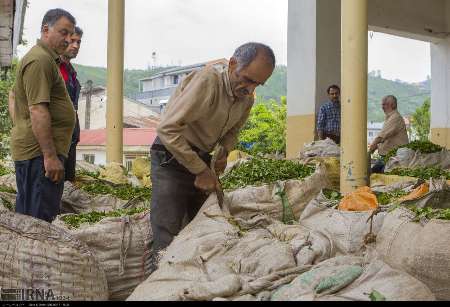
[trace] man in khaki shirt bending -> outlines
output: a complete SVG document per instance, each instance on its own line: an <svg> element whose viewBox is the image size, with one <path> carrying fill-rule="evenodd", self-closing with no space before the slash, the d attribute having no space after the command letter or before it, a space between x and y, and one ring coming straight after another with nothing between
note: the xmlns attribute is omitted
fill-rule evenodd
<svg viewBox="0 0 450 307"><path fill-rule="evenodd" d="M33 48L23 57L18 66L14 93L15 99L13 115L14 125L11 138L11 152L15 163L17 190L16 212L51 222L59 212L64 183L64 163L67 158L71 142L71 138L75 123L75 112L59 69L60 55L66 50L74 31L75 19L71 14L61 9L54 9L47 12L43 19L41 30L41 38Z"/></svg>
<svg viewBox="0 0 450 307"><path fill-rule="evenodd" d="M211 159L210 154L218 144L220 154L214 170L219 174L225 170L228 153L233 150L237 142L239 131L247 120L254 101L254 93L257 86L264 84L273 72L275 65L275 57L273 51L267 46L257 43L248 43L238 48L227 66L219 68L209 66L200 71L191 73L178 87L169 102L157 131L158 137L152 147L152 180L151 221L153 233L153 249L155 253L167 247L182 228L183 220L186 216L188 223L194 218L206 199L207 193L215 191L218 182L209 166Z"/></svg>
<svg viewBox="0 0 450 307"><path fill-rule="evenodd" d="M391 150L403 145L408 144L409 142L406 126L404 120L397 109L397 100L395 96L390 95L382 99L382 108L386 115L384 125L382 130L370 146L370 152L374 153L378 148L378 152L381 157L377 162L372 169L373 173L384 173L384 156L388 154Z"/></svg>

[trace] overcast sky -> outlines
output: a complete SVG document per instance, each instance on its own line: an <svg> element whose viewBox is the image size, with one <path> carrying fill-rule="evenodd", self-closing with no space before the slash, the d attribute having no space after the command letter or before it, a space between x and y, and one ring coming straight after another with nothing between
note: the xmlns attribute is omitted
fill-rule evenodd
<svg viewBox="0 0 450 307"><path fill-rule="evenodd" d="M287 20L288 0L126 0L125 67L143 69L152 64L152 51L157 53L157 65L187 65L231 56L235 48L241 44L250 41L258 41L268 44L274 49L279 63L287 64ZM86 65L106 67L107 57L107 0L29 0L25 21L24 37L30 44L26 47L19 47L18 56L23 56L32 46L39 35L41 20L47 9L59 7L68 10L77 18L78 25L82 27L85 33L80 54L75 62ZM373 38L369 40L369 70L381 70L383 78L392 79L399 79L410 82L424 81L430 73L430 55L429 44L400 38L374 32Z"/></svg>

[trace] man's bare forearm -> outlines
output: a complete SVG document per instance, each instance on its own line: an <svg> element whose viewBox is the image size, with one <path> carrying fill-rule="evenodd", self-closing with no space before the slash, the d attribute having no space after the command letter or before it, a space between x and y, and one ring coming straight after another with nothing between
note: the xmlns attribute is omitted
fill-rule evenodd
<svg viewBox="0 0 450 307"><path fill-rule="evenodd" d="M39 144L44 157L57 157L56 149L54 144L53 137L51 129L51 117L47 105L43 104L39 104L30 107L30 113L32 128L32 130Z"/></svg>

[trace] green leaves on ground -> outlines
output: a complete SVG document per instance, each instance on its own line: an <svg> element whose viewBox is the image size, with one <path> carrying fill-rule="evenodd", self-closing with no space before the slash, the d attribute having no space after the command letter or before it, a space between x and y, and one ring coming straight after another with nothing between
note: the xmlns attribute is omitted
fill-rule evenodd
<svg viewBox="0 0 450 307"><path fill-rule="evenodd" d="M87 223L91 225L95 224L106 218L115 217L131 216L150 210L147 208L133 208L131 209L121 209L110 212L97 212L93 211L93 212L75 215L75 214L66 215L61 217L61 220L66 224L72 228L79 228L83 224Z"/></svg>
<svg viewBox="0 0 450 307"><path fill-rule="evenodd" d="M128 184L126 185L113 186L100 182L96 181L82 186L81 189L88 193L92 195L111 195L123 200L130 200L139 197L146 199L151 199L151 192L152 192L151 188L139 187L134 187Z"/></svg>
<svg viewBox="0 0 450 307"><path fill-rule="evenodd" d="M402 148L406 148L410 149L414 151L418 151L423 154L429 154L439 152L443 150L444 148L438 145L426 140L425 141L421 140L417 140L419 141L414 141L406 145L401 146L396 148L392 150L386 155L384 159L386 164L388 162L390 158L396 156L397 152L398 149Z"/></svg>
<svg viewBox="0 0 450 307"><path fill-rule="evenodd" d="M442 177L448 180L450 180L450 173L449 171L438 168L429 167L425 167L423 168L409 169L403 168L399 168L395 169L388 173L385 174L389 175L393 175L413 177L419 178L424 180L428 180L431 178L436 178L438 179Z"/></svg>
<svg viewBox="0 0 450 307"><path fill-rule="evenodd" d="M276 160L260 158L253 158L253 159L232 170L222 178L222 187L225 189L235 189L245 187L272 183L285 180L294 179L302 179L310 176L315 172L315 167L301 164L293 161L283 160Z"/></svg>

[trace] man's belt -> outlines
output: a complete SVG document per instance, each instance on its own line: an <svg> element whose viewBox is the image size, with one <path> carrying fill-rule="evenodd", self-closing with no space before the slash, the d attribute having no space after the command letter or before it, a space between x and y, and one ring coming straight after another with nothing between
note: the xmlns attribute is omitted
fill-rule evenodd
<svg viewBox="0 0 450 307"><path fill-rule="evenodd" d="M171 155L172 155L168 149L162 144L155 143L152 145L151 150L161 151L169 153ZM199 155L201 158L208 157L210 156L210 154L205 152L194 146L191 146L191 149Z"/></svg>

